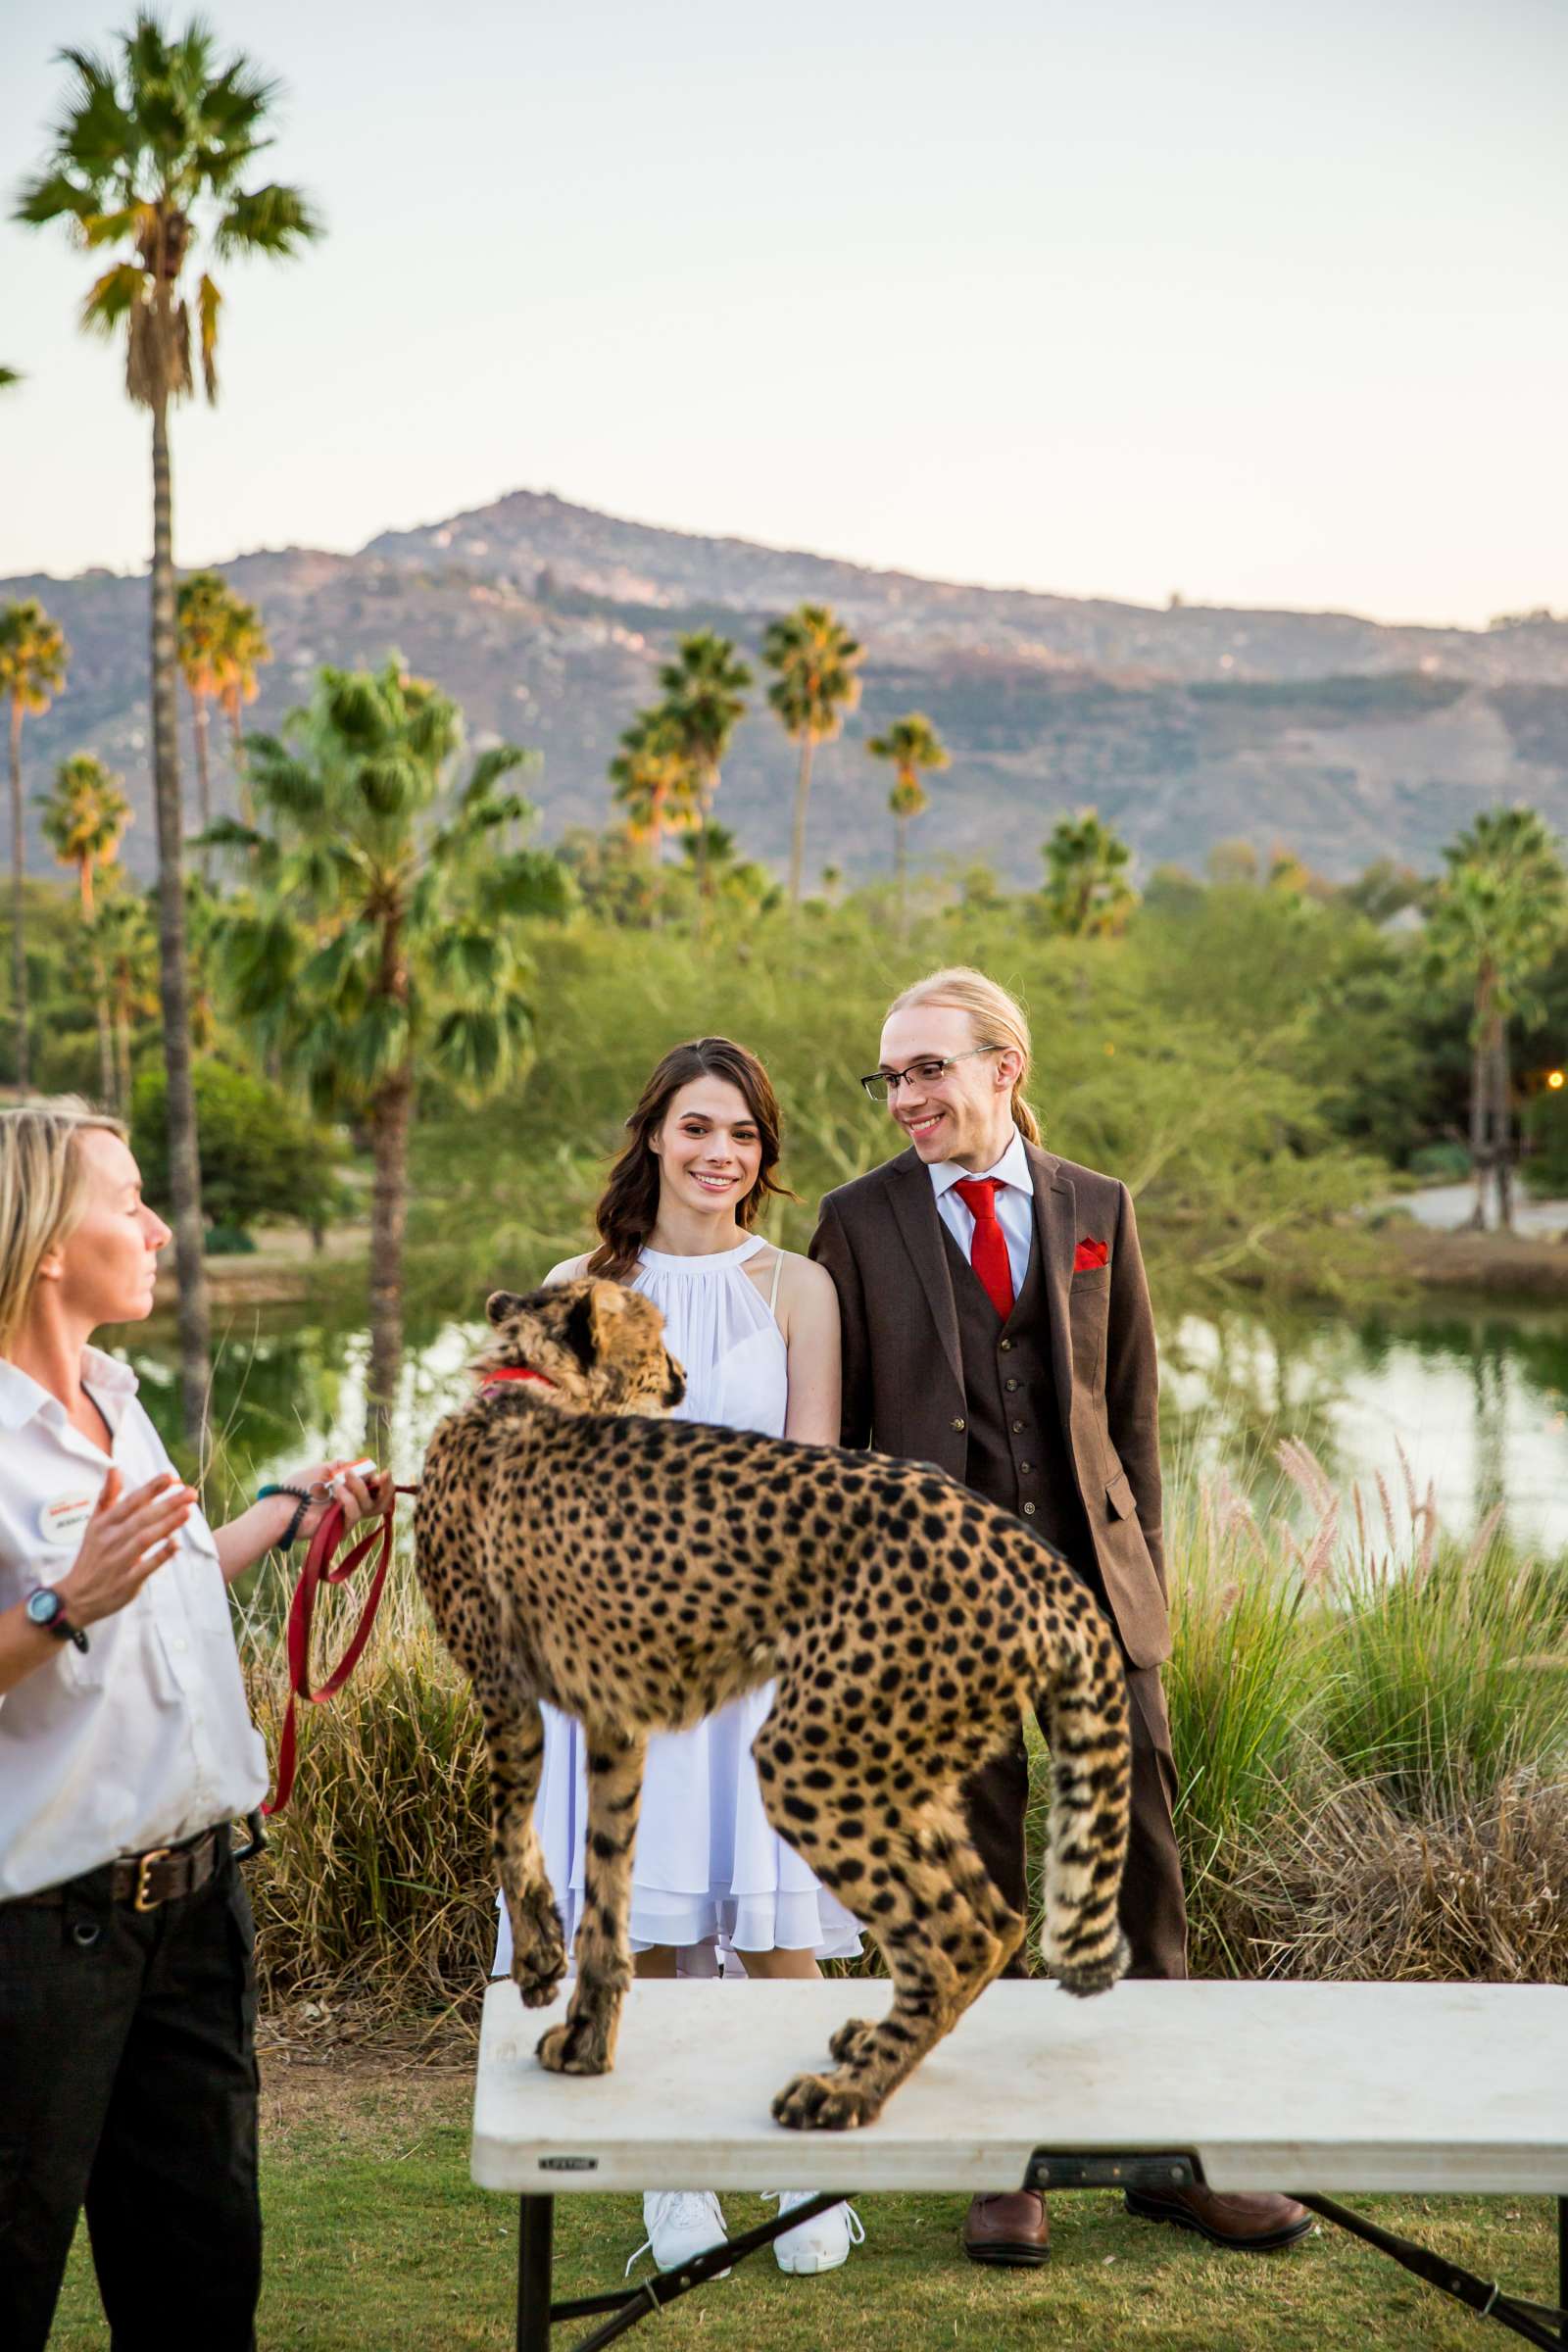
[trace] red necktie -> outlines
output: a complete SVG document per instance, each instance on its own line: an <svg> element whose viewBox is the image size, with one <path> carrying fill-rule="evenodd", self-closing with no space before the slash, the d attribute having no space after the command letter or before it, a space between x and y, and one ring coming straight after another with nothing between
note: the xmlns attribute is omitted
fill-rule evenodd
<svg viewBox="0 0 1568 2352"><path fill-rule="evenodd" d="M1000 1187L999 1179L962 1179L952 1188L972 1213L974 1224L969 1260L1002 1321L1006 1322L1014 1301L1011 1270L1005 1237L996 1211L995 1197Z"/></svg>

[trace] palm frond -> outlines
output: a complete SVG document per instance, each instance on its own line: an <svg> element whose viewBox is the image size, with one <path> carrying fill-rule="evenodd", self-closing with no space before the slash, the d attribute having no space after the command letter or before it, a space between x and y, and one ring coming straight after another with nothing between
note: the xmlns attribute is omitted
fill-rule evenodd
<svg viewBox="0 0 1568 2352"><path fill-rule="evenodd" d="M58 168L44 172L22 186L13 215L14 219L27 225L44 225L66 216L78 221L90 217L98 210L95 196Z"/></svg>
<svg viewBox="0 0 1568 2352"><path fill-rule="evenodd" d="M562 918L575 910L580 899L573 877L554 853L522 849L480 874L478 882L478 901L487 920L494 921L502 917Z"/></svg>
<svg viewBox="0 0 1568 2352"><path fill-rule="evenodd" d="M254 252L288 258L301 245L324 234L324 221L299 189L276 182L232 197L214 233L214 249L221 259Z"/></svg>
<svg viewBox="0 0 1568 2352"><path fill-rule="evenodd" d="M85 330L111 338L125 316L144 303L149 289L148 273L135 263L123 262L105 272L91 287L81 306L80 323Z"/></svg>
<svg viewBox="0 0 1568 2352"><path fill-rule="evenodd" d="M210 274L202 273L198 287L199 339L205 390L209 403L215 403L218 397L218 379L216 362L220 310L223 297Z"/></svg>
<svg viewBox="0 0 1568 2352"><path fill-rule="evenodd" d="M466 808L489 795L494 784L505 774L515 771L536 769L543 764L539 752L504 742L480 753L475 760L469 778L462 793L460 805Z"/></svg>

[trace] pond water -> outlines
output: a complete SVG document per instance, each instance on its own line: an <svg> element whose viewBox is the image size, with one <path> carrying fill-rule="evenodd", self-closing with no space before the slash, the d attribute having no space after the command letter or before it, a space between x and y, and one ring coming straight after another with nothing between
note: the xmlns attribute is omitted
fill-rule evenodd
<svg viewBox="0 0 1568 2352"><path fill-rule="evenodd" d="M1374 1480L1382 1474L1403 1518L1401 1449L1418 1494L1432 1488L1443 1527L1462 1537L1499 1503L1510 1534L1532 1549L1568 1552L1568 1317L1528 1307L1442 1302L1346 1315L1327 1309L1260 1309L1256 1303L1176 1316L1161 1330L1162 1422L1166 1455L1219 1469L1252 1492L1275 1483L1274 1448L1286 1437L1307 1445L1341 1492L1361 1481L1375 1509ZM246 1488L321 1456L358 1453L363 1436L368 1334L356 1325L312 1320L304 1307L237 1313L222 1332L215 1374L215 1423L224 1434L235 1473ZM478 1324L411 1325L393 1466L410 1479L433 1422L466 1393L465 1363L482 1335ZM169 1441L176 1435L178 1414L172 1328L157 1323L118 1334L118 1347L141 1375L144 1400Z"/></svg>

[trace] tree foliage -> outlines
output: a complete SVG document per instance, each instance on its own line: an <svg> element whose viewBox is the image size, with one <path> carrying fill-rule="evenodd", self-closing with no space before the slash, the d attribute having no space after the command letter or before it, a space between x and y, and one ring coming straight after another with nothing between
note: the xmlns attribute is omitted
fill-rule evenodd
<svg viewBox="0 0 1568 2352"><path fill-rule="evenodd" d="M789 879L791 906L799 905L804 864L806 826L815 747L838 736L845 715L858 705L863 651L828 606L805 603L789 614L770 622L763 640L763 662L777 673L768 690L768 701L800 752Z"/></svg>
<svg viewBox="0 0 1568 2352"><path fill-rule="evenodd" d="M204 1210L216 1225L243 1230L262 1221L295 1221L318 1227L331 1220L343 1204L343 1190L333 1176L331 1140L308 1122L288 1095L260 1076L206 1057L197 1066L195 1084L203 1152ZM131 1139L148 1198L159 1206L169 1200L165 1074L151 1066L136 1077L130 1099Z"/></svg>
<svg viewBox="0 0 1568 2352"><path fill-rule="evenodd" d="M120 786L122 780L92 753L77 753L58 765L53 791L47 796L38 796L43 831L61 863L76 869L82 916L90 923L94 913L94 869L114 861L133 812Z"/></svg>
<svg viewBox="0 0 1568 2352"><path fill-rule="evenodd" d="M220 60L210 28L197 19L175 38L145 9L110 58L74 46L60 52L72 81L47 164L22 189L15 217L32 226L67 220L86 250L120 255L92 285L82 305L82 325L109 338L125 331L127 394L149 408L193 392L192 328L207 399L217 399L219 325L223 297L210 270L201 271L191 297L184 290L185 269L204 233L217 261L259 254L283 259L319 233L319 221L300 189L278 183L242 184L268 144L279 87L240 55Z"/></svg>
<svg viewBox="0 0 1568 2352"><path fill-rule="evenodd" d="M1109 936L1124 929L1138 899L1127 874L1131 854L1127 846L1091 807L1059 820L1043 849L1048 873L1044 899L1052 929L1071 937Z"/></svg>

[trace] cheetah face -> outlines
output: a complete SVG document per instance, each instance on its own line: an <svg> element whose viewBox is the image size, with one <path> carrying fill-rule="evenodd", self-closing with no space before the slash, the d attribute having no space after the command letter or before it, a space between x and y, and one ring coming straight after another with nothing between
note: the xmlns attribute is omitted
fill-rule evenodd
<svg viewBox="0 0 1568 2352"><path fill-rule="evenodd" d="M525 1366L546 1375L553 1387L529 1393L570 1411L661 1415L681 1402L687 1390L684 1371L663 1346L662 1313L645 1295L609 1280L582 1278L523 1296L498 1291L488 1299L486 1311L495 1336L475 1363L479 1371Z"/></svg>

